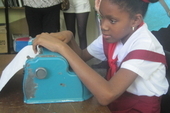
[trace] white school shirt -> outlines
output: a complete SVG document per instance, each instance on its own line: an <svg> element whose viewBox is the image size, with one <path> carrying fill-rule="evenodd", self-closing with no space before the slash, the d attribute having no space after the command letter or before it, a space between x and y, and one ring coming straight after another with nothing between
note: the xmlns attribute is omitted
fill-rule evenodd
<svg viewBox="0 0 170 113"><path fill-rule="evenodd" d="M69 0L70 4L70 8L67 10L62 12L67 13L81 13L90 12L91 10L91 6L89 0Z"/></svg>
<svg viewBox="0 0 170 113"><path fill-rule="evenodd" d="M130 60L123 62L120 68L124 68L132 71L138 74L138 76L132 84L128 87L127 92L140 96L142 95L149 96L160 96L167 93L167 92L169 85L167 80L165 76L166 74L166 68L164 64L160 63L137 59L130 59ZM134 50L140 49L145 50L147 50L162 54L164 55L163 47L162 46L155 37L148 29L146 24L144 24L144 25L134 32L126 42L124 46L120 41L116 47L114 54L112 58L115 58L116 54L118 57L117 65L119 66L122 61L128 53ZM102 36L99 36L96 40L91 43L87 48L88 52L93 56L101 60L106 60L103 49L103 45Z"/></svg>
<svg viewBox="0 0 170 113"><path fill-rule="evenodd" d="M53 6L61 3L61 0L23 0L24 6L27 6L35 8L45 8Z"/></svg>

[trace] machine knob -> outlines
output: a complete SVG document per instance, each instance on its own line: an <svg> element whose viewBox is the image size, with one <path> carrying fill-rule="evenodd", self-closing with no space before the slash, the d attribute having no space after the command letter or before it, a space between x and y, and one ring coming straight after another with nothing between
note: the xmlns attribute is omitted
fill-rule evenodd
<svg viewBox="0 0 170 113"><path fill-rule="evenodd" d="M43 79L47 76L47 72L45 68L40 68L36 69L36 77L39 79Z"/></svg>

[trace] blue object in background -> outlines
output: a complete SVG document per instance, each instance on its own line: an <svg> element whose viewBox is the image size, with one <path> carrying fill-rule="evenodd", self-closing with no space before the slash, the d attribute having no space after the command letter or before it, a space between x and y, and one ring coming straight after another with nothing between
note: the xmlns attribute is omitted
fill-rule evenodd
<svg viewBox="0 0 170 113"><path fill-rule="evenodd" d="M147 24L150 31L157 31L161 29L162 28L167 28L169 26L170 22L170 18L167 13L163 6L162 6L160 2L155 2L157 3L149 3L149 5L148 10L144 19L144 20ZM168 7L170 8L170 0L164 0Z"/></svg>
<svg viewBox="0 0 170 113"><path fill-rule="evenodd" d="M23 48L28 45L28 41L31 39L28 37L23 37L15 39L13 44L14 46L14 51L17 52L18 52Z"/></svg>

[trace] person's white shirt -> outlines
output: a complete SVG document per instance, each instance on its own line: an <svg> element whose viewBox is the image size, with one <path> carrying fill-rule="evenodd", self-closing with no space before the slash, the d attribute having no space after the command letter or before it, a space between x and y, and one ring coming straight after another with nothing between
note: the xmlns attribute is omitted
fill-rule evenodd
<svg viewBox="0 0 170 113"><path fill-rule="evenodd" d="M91 6L89 0L69 0L70 6L68 10L62 12L67 13L81 13L90 12L91 10Z"/></svg>

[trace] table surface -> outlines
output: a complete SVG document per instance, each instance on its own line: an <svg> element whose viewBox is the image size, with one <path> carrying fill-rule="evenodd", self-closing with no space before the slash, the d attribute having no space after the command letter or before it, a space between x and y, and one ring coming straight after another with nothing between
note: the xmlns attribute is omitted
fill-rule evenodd
<svg viewBox="0 0 170 113"><path fill-rule="evenodd" d="M75 102L59 103L41 104L28 104L24 103L23 98L22 84L23 76L23 70L20 70L14 75L2 90L0 93L0 113L111 113L108 108L107 106L103 106L97 103L96 99L93 97L89 99L82 102ZM14 58L15 54L3 54L1 55L0 56L0 74L1 74L3 69L7 66L10 61Z"/></svg>

